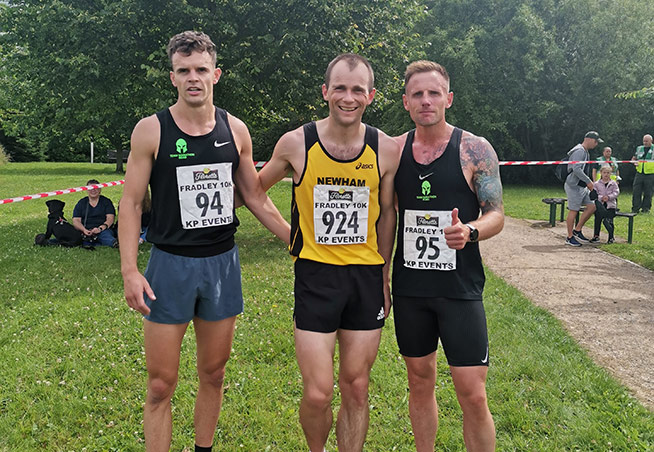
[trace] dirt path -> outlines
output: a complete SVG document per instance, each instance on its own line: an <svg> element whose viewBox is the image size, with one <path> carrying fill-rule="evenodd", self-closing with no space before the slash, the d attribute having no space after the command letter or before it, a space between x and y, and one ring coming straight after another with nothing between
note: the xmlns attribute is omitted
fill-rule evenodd
<svg viewBox="0 0 654 452"><path fill-rule="evenodd" d="M569 332L589 353L596 362L607 369L633 392L645 405L654 410L654 272L604 252L591 245L585 245L579 248L564 245L566 232L564 224L558 224L555 228L543 227L543 223L515 219L507 217L503 233L481 244L481 251L486 265L506 281L516 287L536 305L547 309L560 319ZM585 235L592 236L592 231L585 230ZM604 230L602 240L606 238Z"/></svg>

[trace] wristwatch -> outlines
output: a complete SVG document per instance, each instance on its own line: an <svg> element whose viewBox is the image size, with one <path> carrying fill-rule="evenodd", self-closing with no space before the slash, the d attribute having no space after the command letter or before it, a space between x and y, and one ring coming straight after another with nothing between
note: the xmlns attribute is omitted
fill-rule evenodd
<svg viewBox="0 0 654 452"><path fill-rule="evenodd" d="M470 224L466 224L464 225L470 229L469 241L472 242L476 242L478 241L479 233L478 229L473 226Z"/></svg>

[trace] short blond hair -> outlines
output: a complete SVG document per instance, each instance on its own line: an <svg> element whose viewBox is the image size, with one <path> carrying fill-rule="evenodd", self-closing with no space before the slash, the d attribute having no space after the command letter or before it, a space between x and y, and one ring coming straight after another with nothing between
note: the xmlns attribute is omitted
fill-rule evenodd
<svg viewBox="0 0 654 452"><path fill-rule="evenodd" d="M413 62L408 65L405 71L405 75L404 80L405 89L411 77L417 73L432 72L436 72L443 76L449 86L450 79L449 75L445 67L437 63L431 61L425 60L419 60Z"/></svg>

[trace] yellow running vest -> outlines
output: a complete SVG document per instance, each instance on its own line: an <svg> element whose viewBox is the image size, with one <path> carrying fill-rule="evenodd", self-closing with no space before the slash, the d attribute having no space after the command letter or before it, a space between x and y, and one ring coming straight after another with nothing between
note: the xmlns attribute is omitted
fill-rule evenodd
<svg viewBox="0 0 654 452"><path fill-rule="evenodd" d="M293 186L290 254L301 258L334 265L376 265L385 263L377 248L377 222L380 214L379 197L380 173L377 154L378 138L377 129L366 126L365 141L361 153L352 160L344 161L333 158L324 150L318 138L315 122L304 125L306 159L304 171L298 184Z"/></svg>

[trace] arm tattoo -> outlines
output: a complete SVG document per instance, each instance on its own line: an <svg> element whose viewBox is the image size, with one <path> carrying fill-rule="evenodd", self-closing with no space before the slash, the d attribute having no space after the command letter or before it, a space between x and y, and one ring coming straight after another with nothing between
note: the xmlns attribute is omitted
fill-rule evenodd
<svg viewBox="0 0 654 452"><path fill-rule="evenodd" d="M472 173L472 181L479 203L482 215L490 211L498 211L503 214L502 186L500 178L498 158L494 150L488 141L483 138L474 136L463 136L461 143L461 151L460 155L462 168L466 169Z"/></svg>

